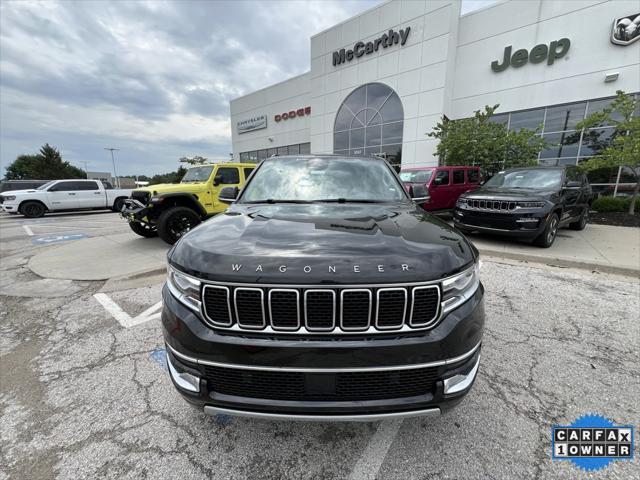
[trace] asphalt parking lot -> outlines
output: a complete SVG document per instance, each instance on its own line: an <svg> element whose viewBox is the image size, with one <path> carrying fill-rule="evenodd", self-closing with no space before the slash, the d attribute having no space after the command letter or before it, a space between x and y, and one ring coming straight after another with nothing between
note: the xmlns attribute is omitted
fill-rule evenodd
<svg viewBox="0 0 640 480"><path fill-rule="evenodd" d="M551 462L551 424L566 424L586 413L599 413L617 422L640 426L640 376L638 372L640 285L637 278L531 265L493 258L485 259L481 274L486 290L486 325L480 372L473 390L457 408L440 418L396 420L374 423L281 423L226 417L209 417L187 405L175 391L167 375L158 312L162 279L158 274L129 281L83 281L41 278L27 267L31 256L86 238L130 231L116 213L52 214L36 221L0 214L0 385L0 478L84 478L305 478L456 479L571 478L588 476L567 462ZM593 478L638 478L637 451L634 463L616 462Z"/></svg>

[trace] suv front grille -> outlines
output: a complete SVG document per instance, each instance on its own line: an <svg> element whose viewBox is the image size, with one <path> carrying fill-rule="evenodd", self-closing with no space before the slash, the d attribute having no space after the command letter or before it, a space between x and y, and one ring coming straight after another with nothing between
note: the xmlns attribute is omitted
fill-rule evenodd
<svg viewBox="0 0 640 480"><path fill-rule="evenodd" d="M223 394L242 397L281 400L304 401L350 401L392 399L432 394L438 377L438 367L431 367L399 370L379 371L320 373L312 373L292 371L276 371L254 370L209 366L204 366L205 377L212 391Z"/></svg>
<svg viewBox="0 0 640 480"><path fill-rule="evenodd" d="M134 190L131 194L131 198L140 202L145 205L148 203L150 197L150 193L146 191L138 191Z"/></svg>
<svg viewBox="0 0 640 480"><path fill-rule="evenodd" d="M472 209L490 211L513 211L516 207L516 202L512 201L490 200L481 200L469 199L467 202L467 208Z"/></svg>
<svg viewBox="0 0 640 480"><path fill-rule="evenodd" d="M282 287L277 286L267 287L258 285L244 286L205 284L203 288L202 311L205 319L211 326L236 331L250 331L312 333L380 333L428 328L437 322L441 311L441 297L439 284L413 286L355 287L340 287L326 288L295 286Z"/></svg>

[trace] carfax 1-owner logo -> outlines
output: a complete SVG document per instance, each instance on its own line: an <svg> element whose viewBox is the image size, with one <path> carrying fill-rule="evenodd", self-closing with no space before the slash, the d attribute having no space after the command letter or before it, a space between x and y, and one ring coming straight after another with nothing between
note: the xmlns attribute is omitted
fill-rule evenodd
<svg viewBox="0 0 640 480"><path fill-rule="evenodd" d="M599 415L586 415L579 418L570 425L563 426L557 425L552 426L552 457L553 461L568 460L583 470L592 471L603 469L616 460L632 460L634 453L634 427L629 425L615 425L611 420Z"/></svg>

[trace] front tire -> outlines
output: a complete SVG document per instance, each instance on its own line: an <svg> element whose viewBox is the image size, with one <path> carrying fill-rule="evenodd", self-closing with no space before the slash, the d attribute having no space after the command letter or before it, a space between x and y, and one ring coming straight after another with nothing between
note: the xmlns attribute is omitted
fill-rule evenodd
<svg viewBox="0 0 640 480"><path fill-rule="evenodd" d="M557 213L553 213L550 217L546 227L542 233L535 239L533 243L538 246L544 248L548 248L554 243L557 233L559 222L559 217Z"/></svg>
<svg viewBox="0 0 640 480"><path fill-rule="evenodd" d="M29 201L20 206L20 213L24 216L28 218L38 218L43 217L46 211L46 207L42 203L35 201Z"/></svg>
<svg viewBox="0 0 640 480"><path fill-rule="evenodd" d="M573 230L579 231L584 230L588 222L588 217L589 209L590 208L586 207L585 208L581 215L579 220L575 222L569 224L569 227Z"/></svg>
<svg viewBox="0 0 640 480"><path fill-rule="evenodd" d="M157 236L158 234L157 230L147 225L148 224L144 224L137 222L129 222L129 225L132 231L138 235L147 238L152 238Z"/></svg>
<svg viewBox="0 0 640 480"><path fill-rule="evenodd" d="M158 235L167 243L172 245L182 237L186 233L199 224L201 220L198 214L188 207L173 207L163 212L158 219Z"/></svg>
<svg viewBox="0 0 640 480"><path fill-rule="evenodd" d="M117 199L116 199L112 208L113 211L116 212L121 212L124 205L124 199L120 198L119 198Z"/></svg>

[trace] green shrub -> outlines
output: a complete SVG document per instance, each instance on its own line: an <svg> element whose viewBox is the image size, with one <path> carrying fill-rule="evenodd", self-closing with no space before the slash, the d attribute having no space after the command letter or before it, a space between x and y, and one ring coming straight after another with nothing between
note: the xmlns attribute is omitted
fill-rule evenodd
<svg viewBox="0 0 640 480"><path fill-rule="evenodd" d="M595 200L592 205L592 209L598 212L622 212L627 211L628 207L628 203L625 198L608 196L604 196Z"/></svg>
<svg viewBox="0 0 640 480"><path fill-rule="evenodd" d="M640 197L639 195L636 199L635 206L635 211L636 213L640 212ZM626 199L625 197L625 211L628 211L629 207L631 203L631 197L627 197Z"/></svg>

